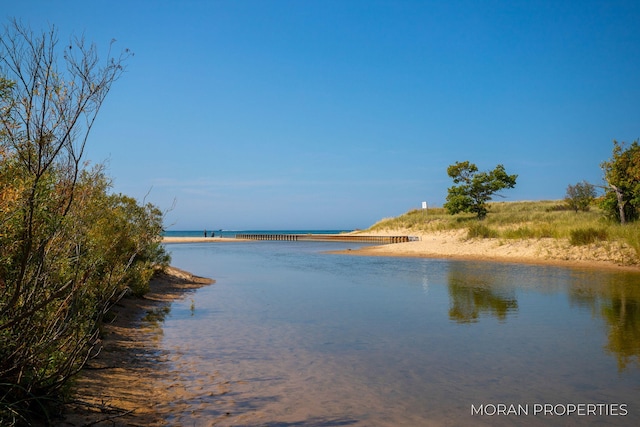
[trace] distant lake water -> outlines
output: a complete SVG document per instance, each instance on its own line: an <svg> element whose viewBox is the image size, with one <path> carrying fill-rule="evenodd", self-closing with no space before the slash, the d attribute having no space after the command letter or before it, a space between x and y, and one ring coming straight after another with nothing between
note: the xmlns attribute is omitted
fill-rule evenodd
<svg viewBox="0 0 640 427"><path fill-rule="evenodd" d="M203 237L205 232L207 233L207 237L217 237L234 238L238 234L338 234L353 231L340 229L332 230L239 230L206 229L202 230L170 230L163 233L164 237Z"/></svg>
<svg viewBox="0 0 640 427"><path fill-rule="evenodd" d="M167 366L180 378L165 385L173 395L170 425L271 426L337 426L600 425L627 426L640 425L640 274L498 263L411 258L368 257L327 254L329 250L355 248L361 244L263 241L168 245L175 266L217 281L174 303L164 323L161 344Z"/></svg>

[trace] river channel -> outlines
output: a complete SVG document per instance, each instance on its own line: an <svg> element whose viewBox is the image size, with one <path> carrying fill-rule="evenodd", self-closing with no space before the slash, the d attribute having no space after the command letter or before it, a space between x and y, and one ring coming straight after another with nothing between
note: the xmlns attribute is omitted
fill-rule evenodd
<svg viewBox="0 0 640 427"><path fill-rule="evenodd" d="M204 426L448 426L471 425L640 425L640 274L628 272L435 259L370 257L329 254L325 251L350 248L359 244L262 241L167 245L176 267L217 280L174 303L162 326L161 346L166 366L176 375L164 385L173 395L168 424Z"/></svg>

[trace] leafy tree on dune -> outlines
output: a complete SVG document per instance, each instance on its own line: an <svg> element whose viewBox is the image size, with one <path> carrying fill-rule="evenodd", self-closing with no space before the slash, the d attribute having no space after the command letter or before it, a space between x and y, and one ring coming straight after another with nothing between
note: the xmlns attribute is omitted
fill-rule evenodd
<svg viewBox="0 0 640 427"><path fill-rule="evenodd" d="M472 213L476 214L478 219L482 219L486 217L487 211L486 203L498 192L504 189L513 188L516 184L517 175L508 175L503 165L499 164L493 170L486 172L479 172L476 165L467 161L462 162L458 162L448 167L447 172L456 185L449 188L444 208L452 215L457 213L464 212Z"/></svg>
<svg viewBox="0 0 640 427"><path fill-rule="evenodd" d="M581 211L588 211L590 204L594 201L596 194L595 186L585 181L583 182L568 186L566 192L565 201L569 207L576 212Z"/></svg>

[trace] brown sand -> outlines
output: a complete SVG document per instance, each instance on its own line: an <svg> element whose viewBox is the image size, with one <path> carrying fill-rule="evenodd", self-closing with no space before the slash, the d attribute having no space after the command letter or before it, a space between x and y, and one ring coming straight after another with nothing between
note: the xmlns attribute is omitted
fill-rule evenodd
<svg viewBox="0 0 640 427"><path fill-rule="evenodd" d="M611 242L603 242L573 247L568 240L548 238L515 240L488 238L482 238L466 239L466 231L462 230L423 233L417 234L409 230L388 230L377 232L366 232L367 235L408 235L416 237L419 241L365 247L360 249L340 252L356 255L447 258L554 265L560 265L597 268L613 268L640 271L640 260L634 250L626 244Z"/></svg>
<svg viewBox="0 0 640 427"><path fill-rule="evenodd" d="M166 389L162 385L162 379L170 373L162 367L163 357L158 345L162 332L160 323L171 302L186 297L188 292L214 282L212 280L195 276L170 266L166 272L154 278L151 283L151 291L143 298L127 298L120 301L112 310L115 315L113 322L104 326L102 350L95 359L90 360L86 368L79 375L75 386L74 401L68 406L66 418L59 425L74 426L102 425L107 426L163 426L165 414L160 413L158 407L165 407L170 398Z"/></svg>

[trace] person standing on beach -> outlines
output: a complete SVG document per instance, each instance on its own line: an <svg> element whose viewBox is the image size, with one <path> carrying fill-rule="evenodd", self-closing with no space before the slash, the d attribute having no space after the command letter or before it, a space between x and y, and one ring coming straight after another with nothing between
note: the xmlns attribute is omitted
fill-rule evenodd
<svg viewBox="0 0 640 427"><path fill-rule="evenodd" d="M204 232L204 236L206 239L207 235L207 232L205 228Z"/></svg>

